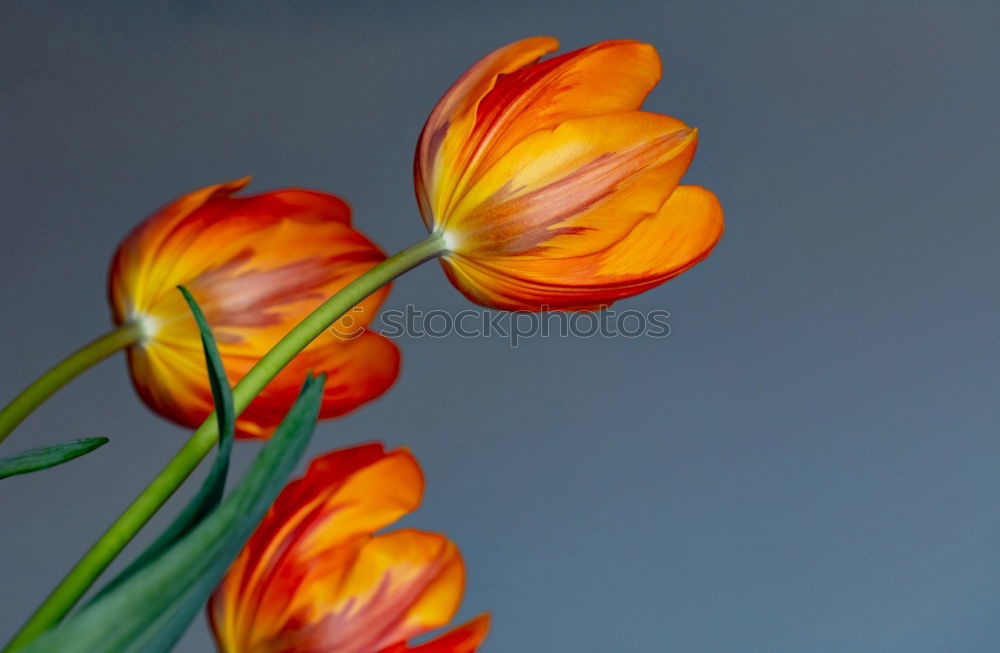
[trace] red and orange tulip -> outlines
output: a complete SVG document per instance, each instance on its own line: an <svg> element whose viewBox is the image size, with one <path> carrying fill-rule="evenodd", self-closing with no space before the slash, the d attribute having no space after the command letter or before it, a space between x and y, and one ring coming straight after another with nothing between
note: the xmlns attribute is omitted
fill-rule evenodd
<svg viewBox="0 0 1000 653"><path fill-rule="evenodd" d="M486 306L512 310L591 309L645 291L687 270L707 256L723 232L723 214L715 195L703 188L678 185L694 154L698 132L673 118L639 110L662 73L659 58L652 46L632 41L603 42L540 62L540 58L559 48L554 38L533 38L507 45L482 59L458 79L433 110L420 137L415 158L416 193L426 226L441 235L448 250L441 262L449 278L470 300Z"/></svg>
<svg viewBox="0 0 1000 653"><path fill-rule="evenodd" d="M138 322L144 337L127 351L132 379L141 397L155 412L184 426L195 427L211 413L212 403L198 330L176 285L186 285L202 307L213 330L229 380L234 384L291 328L320 303L385 258L378 247L351 226L349 206L337 197L307 190L283 190L252 196L234 197L248 179L198 190L161 209L127 236L116 252L110 274L110 295L115 323ZM290 407L308 370L329 375L320 418L338 416L382 394L396 380L400 356L394 344L376 333L360 329L372 320L389 290L387 285L369 297L337 324L337 331L353 337L321 336L296 357L245 410L237 422L237 436L267 438Z"/></svg>
<svg viewBox="0 0 1000 653"><path fill-rule="evenodd" d="M312 461L305 476L287 485L228 572L209 603L208 613L219 649L224 653L473 653L485 637L489 623L486 615L426 644L410 648L409 640L446 625L455 615L463 593L465 569L457 547L444 536L412 530L372 535L418 507L424 487L420 468L407 449L385 452L380 444L369 444L327 454Z"/></svg>

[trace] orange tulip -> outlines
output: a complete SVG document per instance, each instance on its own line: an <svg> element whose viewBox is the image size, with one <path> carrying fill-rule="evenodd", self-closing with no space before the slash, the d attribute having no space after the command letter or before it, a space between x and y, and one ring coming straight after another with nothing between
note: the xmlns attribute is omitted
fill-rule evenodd
<svg viewBox="0 0 1000 653"><path fill-rule="evenodd" d="M432 111L419 140L414 164L418 203L427 228L441 235L448 250L441 262L452 283L471 300L485 306L511 310L590 309L642 292L684 272L707 256L723 232L723 214L713 193L695 186L677 186L694 154L698 132L675 119L638 110L661 75L660 59L652 46L632 41L603 42L541 62L539 58L559 48L554 38L533 38L507 45L482 59L460 77Z"/></svg>
<svg viewBox="0 0 1000 653"><path fill-rule="evenodd" d="M249 180L209 187L185 196L154 214L126 237L115 254L110 274L110 294L115 324L138 322L142 338L127 350L131 375L140 396L157 413L184 426L197 427L213 408L198 329L176 285L185 285L199 302L214 332L229 381L235 384L285 333L325 299L386 258L378 247L351 226L349 206L337 197L307 190L284 190L244 197L233 197ZM362 329L374 316L388 292L388 285L370 296L336 325L336 331L349 337L325 334L300 353L245 410L237 422L237 436L267 438L290 407L308 370L329 376L320 416L327 419L349 411L387 391L399 372L399 353L394 344L376 333Z"/></svg>
<svg viewBox="0 0 1000 653"><path fill-rule="evenodd" d="M420 467L405 448L386 453L380 444L369 444L327 454L312 461L305 476L286 486L209 601L208 614L218 647L224 653L401 653L408 650L423 653L473 653L485 637L489 623L485 615L425 645L409 648L407 641L445 625L455 616L463 591L465 569L457 547L444 536L407 529L377 536L372 534L417 508L424 488Z"/></svg>

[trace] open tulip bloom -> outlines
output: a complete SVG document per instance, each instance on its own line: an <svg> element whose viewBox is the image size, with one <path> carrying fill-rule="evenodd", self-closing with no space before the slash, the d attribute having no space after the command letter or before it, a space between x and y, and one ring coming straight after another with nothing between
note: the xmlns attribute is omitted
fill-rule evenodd
<svg viewBox="0 0 1000 653"><path fill-rule="evenodd" d="M397 378L400 352L389 340L367 329L397 276L429 260L439 259L448 279L468 300L501 310L596 310L664 283L705 259L723 234L723 212L713 192L680 183L695 153L699 132L679 120L641 109L662 74L659 58L652 46L632 41L607 41L551 58L559 44L551 38L531 38L499 48L465 71L434 107L417 142L414 164L415 195L428 237L389 258L351 223L349 207L336 196L300 189L241 196L246 180L213 186L186 195L153 215L124 239L112 261L109 290L115 329L60 362L0 411L0 441L56 390L91 365L124 349L138 395L155 413L195 431L176 456L97 542L34 614L7 650L18 650L61 620L129 541L222 438L268 438L287 423L301 424L303 397L315 395L315 418L337 417L383 394ZM371 534L417 506L423 485L419 469L409 454L372 445L319 457L303 478L287 487L238 557L211 602L209 614L223 653L404 653L473 653L486 634L485 617L414 649L408 641L451 620L463 591L464 569L456 548L443 536L407 531L375 536ZM93 445L76 444L35 464L38 469L87 452ZM206 375L202 345L217 354L217 371ZM307 373L321 375L323 385L299 387ZM228 403L211 417L222 395ZM172 537L194 526L177 526Z"/></svg>

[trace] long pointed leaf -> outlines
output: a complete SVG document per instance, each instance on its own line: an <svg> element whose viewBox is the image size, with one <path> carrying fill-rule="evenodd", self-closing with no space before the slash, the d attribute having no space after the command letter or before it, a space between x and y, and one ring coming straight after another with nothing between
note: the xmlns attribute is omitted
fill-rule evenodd
<svg viewBox="0 0 1000 653"><path fill-rule="evenodd" d="M306 381L298 400L242 480L217 509L171 549L101 599L23 649L23 653L94 653L162 653L175 644L205 602L281 490L305 450L314 428L322 398L324 378Z"/></svg>
<svg viewBox="0 0 1000 653"><path fill-rule="evenodd" d="M108 438L98 437L72 440L54 445L40 447L32 449L4 458L0 458L0 479L15 475L29 473L56 466L86 454L100 447L109 442Z"/></svg>
<svg viewBox="0 0 1000 653"><path fill-rule="evenodd" d="M99 591L91 602L95 601L141 569L155 560L192 529L218 505L223 495L231 454L235 428L235 413L232 395L218 349L210 327L202 311L191 293L182 285L177 288L182 293L192 312L200 331L219 428L219 439L218 452L212 468L198 492L161 535L120 573Z"/></svg>

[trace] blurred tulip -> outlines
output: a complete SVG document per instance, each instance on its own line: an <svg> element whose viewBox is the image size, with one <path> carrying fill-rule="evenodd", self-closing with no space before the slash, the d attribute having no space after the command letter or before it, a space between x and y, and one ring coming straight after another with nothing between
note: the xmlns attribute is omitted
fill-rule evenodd
<svg viewBox="0 0 1000 653"><path fill-rule="evenodd" d="M183 197L154 214L126 237L115 254L110 274L110 296L115 324L136 323L141 329L141 338L127 350L131 375L138 393L153 411L184 426L197 427L213 409L198 330L177 286L186 285L202 307L215 334L230 383L238 382L254 363L317 305L386 258L378 247L351 226L349 205L337 197L307 190L284 190L243 197L232 196L248 183L248 179L203 189ZM399 372L399 352L393 343L363 327L374 318L390 287L384 286L343 317L332 330L309 345L250 404L237 422L238 437L266 438L289 409L308 370L329 376L320 416L324 419L340 415L386 392Z"/></svg>
<svg viewBox="0 0 1000 653"><path fill-rule="evenodd" d="M633 41L603 42L541 62L539 58L559 48L554 38L533 38L507 45L482 59L458 79L433 110L420 136L415 159L416 194L425 225L443 238L447 251L441 262L452 283L471 300L485 306L511 310L592 309L647 290L687 270L707 256L723 232L723 211L713 193L699 187L678 185L694 154L698 132L675 119L638 110L661 76L660 58L651 46Z"/></svg>
<svg viewBox="0 0 1000 653"><path fill-rule="evenodd" d="M473 653L485 637L489 622L485 615L427 644L410 648L407 641L446 625L455 615L463 593L465 569L457 547L444 536L412 530L402 530L378 536L372 534L416 509L422 497L423 480L420 468L407 449L385 452L379 443L329 453L314 460L303 477L287 485L228 572L208 604L208 614L219 650L225 653L399 653L410 650L422 653Z"/></svg>

